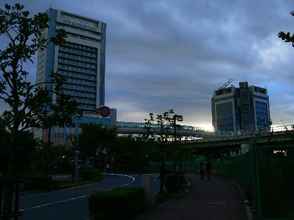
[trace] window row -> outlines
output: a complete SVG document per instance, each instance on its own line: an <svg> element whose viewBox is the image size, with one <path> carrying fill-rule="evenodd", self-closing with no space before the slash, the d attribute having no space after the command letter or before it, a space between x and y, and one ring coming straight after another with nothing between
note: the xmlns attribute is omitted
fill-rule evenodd
<svg viewBox="0 0 294 220"><path fill-rule="evenodd" d="M96 94L94 93L86 93L73 90L66 90L63 92L67 95L74 97L87 99L96 100Z"/></svg>
<svg viewBox="0 0 294 220"><path fill-rule="evenodd" d="M74 71L82 74L84 73L94 75L96 75L96 71L94 71L90 69L83 68L71 66L63 64L58 64L58 69L68 70L70 71Z"/></svg>
<svg viewBox="0 0 294 220"><path fill-rule="evenodd" d="M98 57L97 56L95 51L95 53L91 52L87 52L76 49L69 48L64 46L61 46L60 49L60 51L65 52L71 53L82 56L86 56L94 58Z"/></svg>
<svg viewBox="0 0 294 220"><path fill-rule="evenodd" d="M90 110L95 111L96 109L96 104L94 107L94 105L80 104L79 107L83 110Z"/></svg>
<svg viewBox="0 0 294 220"><path fill-rule="evenodd" d="M79 104L95 105L96 105L96 100L94 99L88 99L84 97L80 97L67 94L70 96Z"/></svg>
<svg viewBox="0 0 294 220"><path fill-rule="evenodd" d="M83 106L87 105L91 107L96 107L96 104L92 104L80 101L81 100L77 100L77 101L79 105L83 105Z"/></svg>
<svg viewBox="0 0 294 220"><path fill-rule="evenodd" d="M79 18L76 19L72 17L72 15L71 14L69 19L68 16L62 14L62 20L57 22L60 25L62 25L62 27L69 26L75 28L82 29L80 30L86 31L90 33L96 33L99 26L98 27L98 23L90 23L87 21L82 20Z"/></svg>
<svg viewBox="0 0 294 220"><path fill-rule="evenodd" d="M97 48L87 46L79 44L72 43L68 42L67 41L64 45L67 47L68 47L76 49L83 50L91 52L96 52Z"/></svg>
<svg viewBox="0 0 294 220"><path fill-rule="evenodd" d="M83 102L88 104L92 104L92 105L96 104L96 99L95 97L93 98L86 97L74 95L72 94L67 94L76 100L78 102Z"/></svg>
<svg viewBox="0 0 294 220"><path fill-rule="evenodd" d="M256 108L256 113L263 113L267 112L267 107L263 108L258 108L260 107Z"/></svg>
<svg viewBox="0 0 294 220"><path fill-rule="evenodd" d="M84 86L89 86L96 87L96 82L77 79L70 78L66 78L65 81L65 83L72 84L74 84Z"/></svg>
<svg viewBox="0 0 294 220"><path fill-rule="evenodd" d="M86 90L85 91L69 88L63 88L65 92L66 91L71 92L73 94L79 94L84 97L86 96L90 96L94 95L96 98L96 90L95 92Z"/></svg>
<svg viewBox="0 0 294 220"><path fill-rule="evenodd" d="M96 105L96 101L86 99L82 99L78 97L72 97L80 104L95 105Z"/></svg>
<svg viewBox="0 0 294 220"><path fill-rule="evenodd" d="M58 72L62 75L68 78L79 79L87 81L96 81L96 76L85 74L86 73L81 74L79 73L66 71L59 69Z"/></svg>
<svg viewBox="0 0 294 220"><path fill-rule="evenodd" d="M84 40L88 40L98 42L102 41L101 40L93 37L90 37L74 33L70 32L67 31L67 35L70 36L77 38L83 39Z"/></svg>
<svg viewBox="0 0 294 220"><path fill-rule="evenodd" d="M90 92L94 92L92 93L96 92L96 87L90 86L85 86L70 84L65 83L62 85L64 89L69 89L79 91Z"/></svg>
<svg viewBox="0 0 294 220"><path fill-rule="evenodd" d="M61 58L65 58L78 61L86 62L94 64L98 63L97 62L96 58L92 58L76 55L71 54L60 51L59 54Z"/></svg>
<svg viewBox="0 0 294 220"><path fill-rule="evenodd" d="M59 55L59 59L58 59L60 64L72 65L74 66L86 68L94 70L96 70L96 65L83 62L77 61L75 61L61 57Z"/></svg>
<svg viewBox="0 0 294 220"><path fill-rule="evenodd" d="M218 122L217 125L219 127L233 127L233 122L228 122L220 121L222 122Z"/></svg>

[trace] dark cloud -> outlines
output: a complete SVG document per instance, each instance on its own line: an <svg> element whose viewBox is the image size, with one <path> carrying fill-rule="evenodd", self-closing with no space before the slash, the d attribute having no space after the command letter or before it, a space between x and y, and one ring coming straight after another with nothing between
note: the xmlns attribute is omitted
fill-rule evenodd
<svg viewBox="0 0 294 220"><path fill-rule="evenodd" d="M50 6L66 10L107 22L108 26L107 47L107 100L108 104L118 108L119 120L137 121L143 119L147 112L158 112L173 108L184 115L187 123L198 125L210 125L211 121L210 104L210 99L214 90L228 79L233 78L236 84L240 81L247 80L251 83L267 87L270 94L272 116L274 123L285 122L291 122L294 111L293 80L292 61L294 53L294 49L280 41L277 37L277 33L282 30L293 30L294 19L289 15L289 11L294 10L292 1L242 0L213 1L201 0L196 1L190 0L150 0L146 1L130 0L119 1L101 0L49 1L24 0L20 1L35 12L45 10ZM34 74L36 67L31 67Z"/></svg>

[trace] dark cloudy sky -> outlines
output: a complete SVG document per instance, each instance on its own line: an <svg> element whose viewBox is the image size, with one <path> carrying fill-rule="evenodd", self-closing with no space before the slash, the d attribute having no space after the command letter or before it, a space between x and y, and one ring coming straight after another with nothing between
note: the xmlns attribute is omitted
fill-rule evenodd
<svg viewBox="0 0 294 220"><path fill-rule="evenodd" d="M274 123L294 122L294 73L293 68L294 48L280 41L277 37L277 33L282 30L294 31L294 17L290 16L289 12L294 9L294 1L288 0L154 0L48 0L22 0L21 3L34 12L43 11L50 7L64 10L104 21L108 24L107 35L106 101L109 106L117 108L119 120L130 121L142 121L148 112L161 112L173 107L178 113L183 114L186 123L207 128L211 128L211 120L210 99L214 90L230 78L234 79L236 84L245 80L252 84L265 87L269 90L272 119ZM34 80L36 68L33 64L30 68ZM15 2L12 0L0 0L1 4Z"/></svg>

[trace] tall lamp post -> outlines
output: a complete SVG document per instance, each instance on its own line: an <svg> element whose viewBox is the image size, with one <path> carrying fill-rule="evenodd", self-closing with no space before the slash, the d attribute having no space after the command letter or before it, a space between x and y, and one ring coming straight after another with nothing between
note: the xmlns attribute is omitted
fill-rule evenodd
<svg viewBox="0 0 294 220"><path fill-rule="evenodd" d="M74 148L74 180L75 182L79 181L79 156L80 152L78 147L77 144Z"/></svg>
<svg viewBox="0 0 294 220"><path fill-rule="evenodd" d="M79 130L78 122L75 122L74 125L74 134L69 136L71 142L74 156L73 167L73 181L75 182L79 181L80 176L79 175L79 156L80 152L79 145L79 133L78 128ZM68 136L66 135L65 135L66 137ZM66 127L65 128L66 130Z"/></svg>
<svg viewBox="0 0 294 220"><path fill-rule="evenodd" d="M184 116L175 114L174 116L173 114L172 120L174 131L174 140L176 143L177 139L177 125L178 127L177 122L178 121L180 122L183 121L183 117Z"/></svg>

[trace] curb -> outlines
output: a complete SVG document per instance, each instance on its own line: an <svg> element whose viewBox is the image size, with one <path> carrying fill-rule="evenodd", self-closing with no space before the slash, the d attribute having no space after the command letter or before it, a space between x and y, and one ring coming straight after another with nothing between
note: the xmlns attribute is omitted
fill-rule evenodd
<svg viewBox="0 0 294 220"><path fill-rule="evenodd" d="M29 195L27 195L23 193L19 195L24 198L24 197L29 198L38 197L42 196L47 195L52 192L61 192L73 190L78 189L87 188L87 187L95 185L99 183L100 182L94 182L90 183L87 183L80 185L66 188L62 189L53 190L53 191L44 192L28 194ZM103 175L113 176L117 176L126 177L130 180L128 183L123 184L117 187L125 187L131 185L134 181L135 183L136 178L133 176L125 174L119 173L108 173L104 172Z"/></svg>

